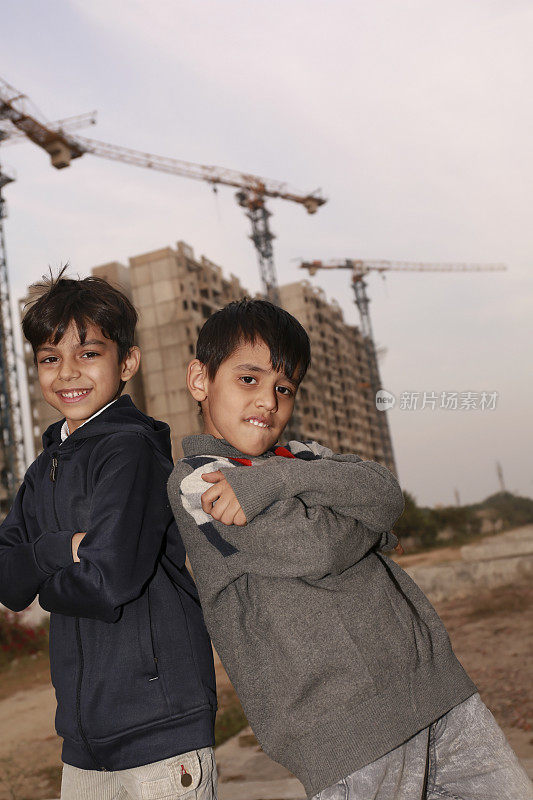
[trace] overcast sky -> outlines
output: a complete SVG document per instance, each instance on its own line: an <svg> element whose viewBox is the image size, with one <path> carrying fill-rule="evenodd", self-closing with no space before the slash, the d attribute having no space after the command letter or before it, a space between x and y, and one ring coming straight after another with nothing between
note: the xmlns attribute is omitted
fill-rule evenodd
<svg viewBox="0 0 533 800"><path fill-rule="evenodd" d="M367 279L376 342L387 349L381 364L382 384L399 399L402 392L499 392L495 410L391 410L389 417L400 481L422 504L453 503L456 488L462 502L476 502L499 489L495 461L501 461L507 489L533 497L531 341L533 309L532 140L533 7L530 0L366 0L111 0L23 0L1 3L1 76L29 96L49 120L98 109L98 126L79 133L116 144L195 162L220 165L285 181L302 192L321 187L329 202L311 217L296 203L270 202L279 283L303 278L297 259L351 258L507 263L508 272L460 274L389 273L385 280L374 274ZM17 181L5 190L10 212L5 224L9 269L15 298L47 269L67 261L83 276L95 265L171 245L180 238L236 276L252 291L259 290L259 276L247 222L230 189L220 188L217 196L202 183L85 156L63 171L53 170L45 153L29 142L0 149L1 163L17 172ZM321 272L311 280L342 304L347 322L358 323L347 272Z"/></svg>

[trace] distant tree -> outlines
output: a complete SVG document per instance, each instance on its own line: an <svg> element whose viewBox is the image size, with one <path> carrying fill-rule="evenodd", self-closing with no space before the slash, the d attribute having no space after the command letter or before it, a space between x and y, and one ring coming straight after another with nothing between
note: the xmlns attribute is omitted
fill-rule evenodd
<svg viewBox="0 0 533 800"><path fill-rule="evenodd" d="M418 547L429 548L443 543L438 538L439 532L446 530L452 534L446 539L449 544L461 544L481 533L483 518L487 518L488 511L495 523L501 519L500 528L507 529L533 523L533 499L514 495L509 492L499 492L476 504L461 506L452 506L433 508L418 506L415 498L409 491L404 491L405 509L394 529L400 540L413 539Z"/></svg>
<svg viewBox="0 0 533 800"><path fill-rule="evenodd" d="M456 535L463 536L474 536L480 532L482 523L480 519L469 506L449 506L447 507L432 509L431 514L439 531L448 528L452 529Z"/></svg>
<svg viewBox="0 0 533 800"><path fill-rule="evenodd" d="M405 508L403 513L399 520L394 527L394 532L401 539L411 537L419 541L421 545L428 546L434 544L438 530L436 525L430 514L426 510L419 507L413 495L407 491L404 491Z"/></svg>
<svg viewBox="0 0 533 800"><path fill-rule="evenodd" d="M490 509L497 513L499 518L503 520L504 527L509 528L533 523L533 499L515 495L509 492L499 492L470 507L474 510L484 509Z"/></svg>

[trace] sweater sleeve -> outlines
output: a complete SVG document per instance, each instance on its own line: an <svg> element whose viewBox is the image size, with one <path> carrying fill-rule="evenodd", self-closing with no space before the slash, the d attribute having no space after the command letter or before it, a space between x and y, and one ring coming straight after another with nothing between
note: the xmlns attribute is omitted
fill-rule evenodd
<svg viewBox="0 0 533 800"><path fill-rule="evenodd" d="M244 473L251 479L250 490L260 494L264 486L262 482L253 479L253 473L264 467L237 467L221 465L220 460L199 466L184 476L176 468L169 482L169 495L175 514L179 503L194 521L204 537L226 557L227 567L236 574L248 572L271 576L320 578L328 574L336 574L353 565L370 551L382 545L382 532L371 529L341 507L333 508L320 504L316 498L310 503L298 496L290 496L270 502L243 527L222 525L201 509L201 494L211 485L201 479L201 474L219 469L232 478L237 474ZM202 563L194 563L194 555L189 553L194 570L202 569ZM197 546L195 539L186 542L187 549ZM268 464L275 461L287 463L287 459L270 458ZM394 546L396 539L391 536Z"/></svg>
<svg viewBox="0 0 533 800"><path fill-rule="evenodd" d="M64 531L50 533L42 532L37 521L35 510L33 476L33 464L28 471L14 501L13 506L0 527L0 603L14 611L20 611L28 607L35 598L41 585L51 573L72 562L71 542L72 532Z"/></svg>
<svg viewBox="0 0 533 800"><path fill-rule="evenodd" d="M150 445L142 436L135 434L121 434L113 437L113 447L108 449L94 475L94 484L88 529L78 548L79 561L54 573L41 586L39 597L42 607L53 612L114 622L120 618L122 605L139 596L154 570L165 532L172 519L166 494L166 476Z"/></svg>
<svg viewBox="0 0 533 800"><path fill-rule="evenodd" d="M262 464L246 468L221 470L232 487L248 522L276 502L298 497L307 507L323 506L357 520L373 531L386 532L391 529L403 511L404 505L403 493L394 475L384 466L372 461L364 461L357 456L332 455L314 460L290 459L282 457L271 457Z"/></svg>

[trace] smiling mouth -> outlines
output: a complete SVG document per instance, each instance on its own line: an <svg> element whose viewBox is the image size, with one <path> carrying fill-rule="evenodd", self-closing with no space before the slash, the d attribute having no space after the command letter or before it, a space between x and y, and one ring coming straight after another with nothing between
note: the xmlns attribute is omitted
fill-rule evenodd
<svg viewBox="0 0 533 800"><path fill-rule="evenodd" d="M57 395L65 402L69 403L78 402L88 395L92 390L90 389L73 389L69 390L65 390L56 392Z"/></svg>
<svg viewBox="0 0 533 800"><path fill-rule="evenodd" d="M271 426L263 420L254 417L244 420L247 422L255 426L255 427L264 428L270 428Z"/></svg>

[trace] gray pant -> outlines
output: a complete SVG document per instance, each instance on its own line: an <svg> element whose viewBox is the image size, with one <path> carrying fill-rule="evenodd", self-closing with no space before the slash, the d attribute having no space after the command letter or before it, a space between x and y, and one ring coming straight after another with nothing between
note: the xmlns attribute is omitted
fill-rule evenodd
<svg viewBox="0 0 533 800"><path fill-rule="evenodd" d="M64 764L61 791L61 800L164 800L217 800L217 772L213 749L208 747L142 766L124 770L106 772L87 770Z"/></svg>
<svg viewBox="0 0 533 800"><path fill-rule="evenodd" d="M530 781L494 718L476 693L398 748L315 795L314 800L533 800L533 789Z"/></svg>

